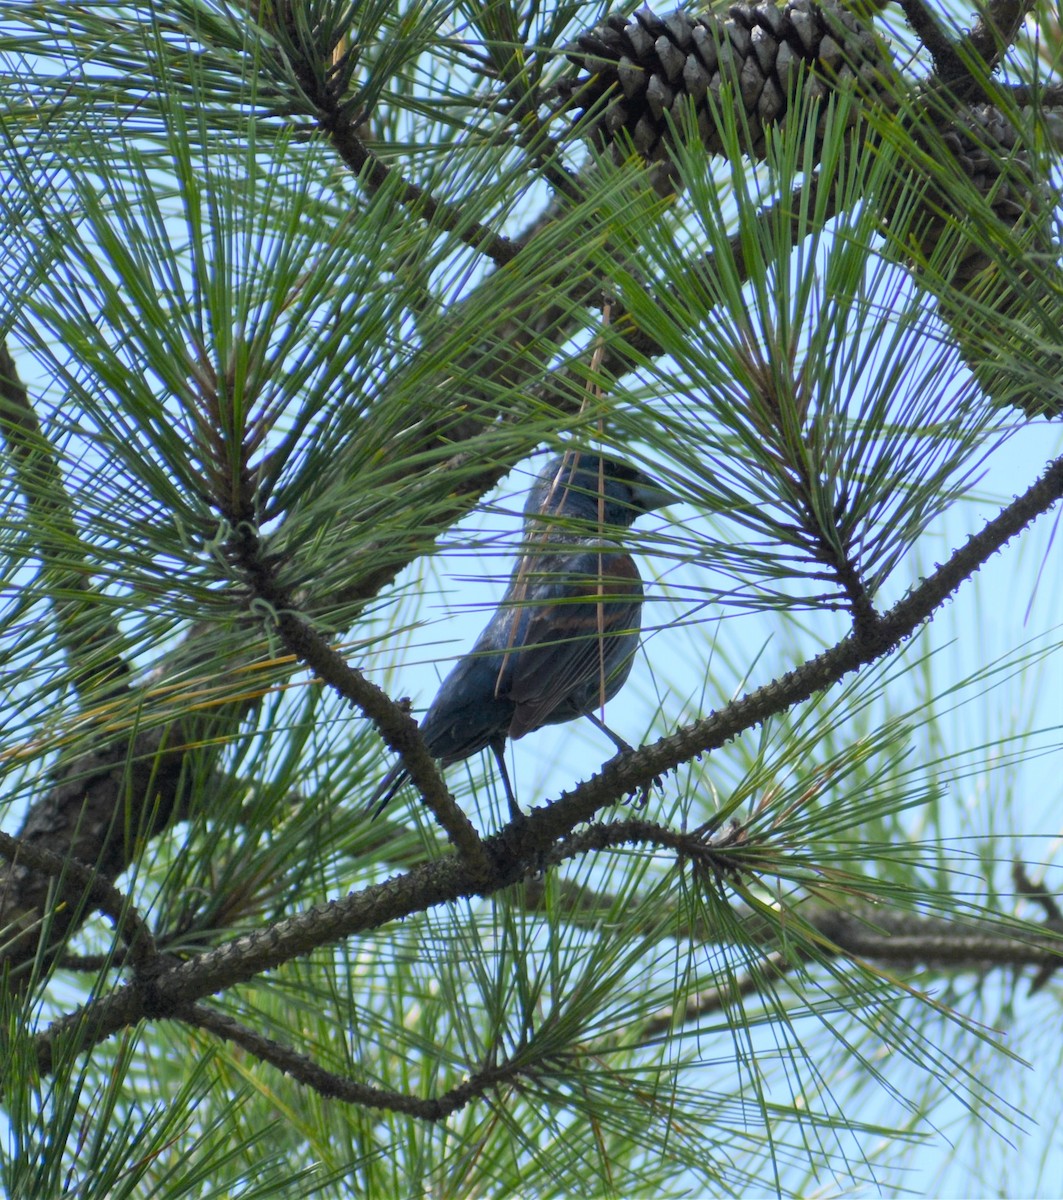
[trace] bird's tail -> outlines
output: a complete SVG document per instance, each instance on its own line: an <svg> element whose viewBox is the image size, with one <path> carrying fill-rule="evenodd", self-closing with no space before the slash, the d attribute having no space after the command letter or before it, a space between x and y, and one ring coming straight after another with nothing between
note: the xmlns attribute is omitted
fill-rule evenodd
<svg viewBox="0 0 1063 1200"><path fill-rule="evenodd" d="M366 809L372 820L379 817L397 793L409 778L408 774L399 761L387 773L374 791L367 804Z"/></svg>

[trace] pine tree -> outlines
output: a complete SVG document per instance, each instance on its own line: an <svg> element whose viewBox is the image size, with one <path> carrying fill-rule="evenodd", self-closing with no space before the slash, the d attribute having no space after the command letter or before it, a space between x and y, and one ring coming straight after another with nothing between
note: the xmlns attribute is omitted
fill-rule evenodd
<svg viewBox="0 0 1063 1200"><path fill-rule="evenodd" d="M1063 1115L1057 1093L1060 910L1052 895L1059 754L1058 556L1050 513L1062 494L1063 309L1057 226L1061 40L1054 11L992 0L970 30L947 8L806 0L670 13L572 3L187 0L161 5L8 1L1 14L0 547L3 551L0 902L3 1022L1 1184L12 1197L806 1194L898 1189L914 1153L973 1190L1014 1186L1008 1146L1035 1116L1049 1132ZM641 653L606 719L638 748L618 752L582 722L534 734L511 747L518 821L487 756L439 770L416 725L448 663L468 648L522 547L518 513L543 450L600 449L654 475L678 500L625 535L647 581ZM366 810L375 787L396 760L413 780L382 817ZM1055 1168L1048 1147L1023 1178L1048 1188Z"/></svg>

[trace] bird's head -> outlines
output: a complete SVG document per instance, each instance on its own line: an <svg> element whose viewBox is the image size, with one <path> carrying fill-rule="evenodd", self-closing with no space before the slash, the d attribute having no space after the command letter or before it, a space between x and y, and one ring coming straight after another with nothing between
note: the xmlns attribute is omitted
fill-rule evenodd
<svg viewBox="0 0 1063 1200"><path fill-rule="evenodd" d="M639 516L678 500L649 476L625 462L588 452L568 451L549 460L537 477L529 493L524 512L526 519L542 516L568 518L622 528L630 526Z"/></svg>

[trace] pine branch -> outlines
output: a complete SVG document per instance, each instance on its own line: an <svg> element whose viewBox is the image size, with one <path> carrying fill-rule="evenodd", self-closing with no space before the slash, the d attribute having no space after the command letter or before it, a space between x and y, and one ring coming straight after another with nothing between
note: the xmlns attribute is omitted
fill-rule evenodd
<svg viewBox="0 0 1063 1200"><path fill-rule="evenodd" d="M474 873L489 877L491 870L479 834L446 788L437 763L429 753L418 727L408 712L345 660L297 611L292 596L278 583L273 563L266 557L254 519L254 502L250 481L245 472L240 498L236 507L231 509L223 496L214 499L233 532L225 546L228 556L247 581L252 593L251 606L260 605L268 611L278 635L291 655L309 666L340 695L353 703L373 722L387 745L399 754L404 767L443 830Z"/></svg>
<svg viewBox="0 0 1063 1200"><path fill-rule="evenodd" d="M811 911L802 909L802 919L832 943L830 950L839 956L913 967L925 964L944 969L1040 966L1044 972L1059 966L1063 956L1063 925L1042 937L1013 931L987 921L964 922L872 909L860 914L827 909ZM424 1098L366 1085L321 1067L306 1055L197 1003L174 1015L179 1019L235 1044L324 1097L368 1108L402 1113L430 1121L441 1120L501 1084L515 1083L529 1067L518 1062L507 1062L471 1073L465 1083L436 1097ZM786 952L772 951L757 966L726 985L706 989L686 998L679 1009L666 1009L640 1025L634 1039L639 1044L664 1036L683 1024L697 1024L704 1016L727 1010L756 995L808 959L791 945ZM675 847L686 838L651 823L625 821L602 827L568 847L574 856L611 845L648 844ZM774 931L758 917L751 919L749 933L762 924L767 939L774 940ZM624 1042L631 1043L631 1031L625 1031ZM596 1052L607 1053L609 1046L601 1045Z"/></svg>
<svg viewBox="0 0 1063 1200"><path fill-rule="evenodd" d="M945 82L968 78L968 71L955 45L943 29L935 12L924 0L902 0L901 6L909 25L932 57L936 76Z"/></svg>
<svg viewBox="0 0 1063 1200"><path fill-rule="evenodd" d="M657 775L716 747L839 681L854 669L892 652L918 629L950 595L1013 536L1063 497L1063 458L1052 463L1043 476L882 618L874 636L858 638L856 634L784 676L650 747L618 755L598 775L547 807L533 810L517 827L510 825L484 843L493 871L487 881L458 857L448 857L244 937L159 974L157 1015L174 1014L187 1005L335 940L350 937L436 905L501 890L537 866L556 843L624 795L650 785ZM54 1024L39 1040L41 1071L49 1071L54 1040L72 1029L80 1031L85 1049L144 1016L139 988L129 984L107 998L91 1003Z"/></svg>
<svg viewBox="0 0 1063 1200"><path fill-rule="evenodd" d="M1063 964L1063 924L1050 928L1042 935L1010 929L998 922L944 919L878 908L855 912L804 907L801 918L825 940L817 946L817 955L863 960L892 967L925 968L940 973L975 971L983 974L995 968L1018 970L1024 967L1039 967L1030 992ZM726 984L701 990L639 1025L636 1041L651 1041L685 1024L695 1025L707 1016L732 1010L747 998L761 994L775 982L812 960L791 943L785 953L773 949L761 961ZM764 921L754 921L748 932L760 923L770 944L777 939Z"/></svg>
<svg viewBox="0 0 1063 1200"><path fill-rule="evenodd" d="M0 832L0 855L11 865L12 873L30 874L49 879L55 887L58 908L69 907L75 910L80 918L83 911L96 909L110 920L127 949L123 958L138 976L154 967L158 960L158 950L150 928L125 896L98 872L69 857L62 857L22 839ZM8 927L4 931L5 939L12 937Z"/></svg>
<svg viewBox="0 0 1063 1200"><path fill-rule="evenodd" d="M530 1073L532 1065L514 1061L497 1063L472 1073L459 1085L436 1097L420 1097L364 1084L321 1067L308 1056L246 1027L232 1018L198 1004L192 1004L174 1015L174 1019L182 1020L242 1048L255 1058L271 1065L323 1097L370 1109L394 1112L433 1122L442 1120L463 1108L473 1100L504 1085L516 1082L522 1074Z"/></svg>
<svg viewBox="0 0 1063 1200"><path fill-rule="evenodd" d="M125 751L96 751L72 764L65 781L33 808L21 833L28 839L44 838L52 849L63 851L72 846L78 858L97 864L107 874L116 874L127 866L134 841L117 835L114 814L127 801L132 805L131 822L144 835L163 829L175 810L185 746L196 742L179 728L140 734ZM406 538L383 538L360 557L366 567L354 572L341 603L349 603L375 596L422 547ZM440 511L439 528L443 528L469 509L504 473L507 463L496 456L488 466L480 462L474 449L458 449L443 469L459 480L450 507ZM485 390L501 377L517 385L530 366L520 361L526 337L509 338L503 329L490 351L478 350L457 364L458 371L470 376L475 362L483 362ZM490 404L477 411L476 415L434 430L427 421L421 449L443 444L472 446L499 415ZM546 351L572 331L571 310L558 306L530 317L521 313L513 324L533 328ZM29 879L4 889L4 915L42 911L46 895ZM559 415L576 410L575 390L562 385L549 393ZM618 374L631 359L614 348L604 363ZM630 342L637 351L654 353L652 340L634 330ZM572 286L570 299L590 298L591 290L583 280ZM514 443L507 462L517 461L530 447ZM247 706L232 705L232 720L242 719ZM529 250L550 226L537 225ZM22 939L22 950L32 955L32 942ZM477 463L477 473L466 474L469 462ZM133 780L127 775L127 763L133 763Z"/></svg>
<svg viewBox="0 0 1063 1200"><path fill-rule="evenodd" d="M1025 19L1036 7L1035 0L990 0L966 42L966 48L971 56L986 63L991 69L1000 62L1006 49L1012 45Z"/></svg>

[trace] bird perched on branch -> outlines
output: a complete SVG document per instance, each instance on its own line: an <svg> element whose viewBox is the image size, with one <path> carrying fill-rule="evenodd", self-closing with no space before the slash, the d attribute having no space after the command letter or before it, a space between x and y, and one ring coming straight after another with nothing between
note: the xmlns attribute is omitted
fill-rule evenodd
<svg viewBox="0 0 1063 1200"><path fill-rule="evenodd" d="M428 750L445 766L489 748L496 757L513 819L521 817L503 758L505 743L545 726L586 716L621 749L631 749L596 716L594 711L615 695L627 680L638 644L643 593L642 581L634 560L617 541L636 518L676 500L645 474L624 462L584 452L569 451L550 460L533 483L524 510L525 525L522 552L503 599L469 654L460 658L442 684L419 727ZM382 780L369 803L374 812L381 812L408 777L399 763Z"/></svg>

